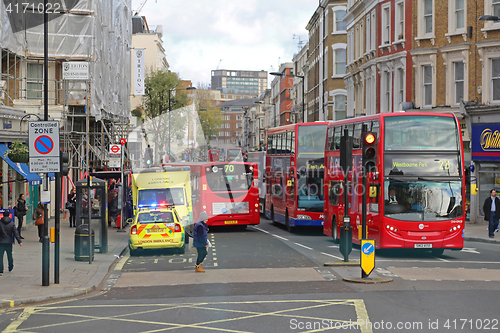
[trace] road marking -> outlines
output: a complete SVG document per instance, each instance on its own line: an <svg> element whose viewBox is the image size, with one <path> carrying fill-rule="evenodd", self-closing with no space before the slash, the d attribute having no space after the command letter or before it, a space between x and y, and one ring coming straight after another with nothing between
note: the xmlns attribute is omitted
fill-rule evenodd
<svg viewBox="0 0 500 333"><path fill-rule="evenodd" d="M2 299L2 301L6 301L10 303L10 307L14 307L15 301L6 299Z"/></svg>
<svg viewBox="0 0 500 333"><path fill-rule="evenodd" d="M155 259L154 262L154 264L157 264L158 263L158 259Z"/></svg>
<svg viewBox="0 0 500 333"><path fill-rule="evenodd" d="M270 234L275 237L283 240L288 241L288 239L274 234Z"/></svg>
<svg viewBox="0 0 500 333"><path fill-rule="evenodd" d="M124 265L130 257L130 255L126 255L122 257L119 261L117 265L115 266L114 270L122 270L122 269Z"/></svg>
<svg viewBox="0 0 500 333"><path fill-rule="evenodd" d="M464 247L460 252L472 253L479 254L481 253L477 251L477 248L466 248Z"/></svg>
<svg viewBox="0 0 500 333"><path fill-rule="evenodd" d="M36 313L37 311L35 307L26 307L19 317L7 326L3 332L5 333L9 333L16 332L18 327L29 318L31 314Z"/></svg>
<svg viewBox="0 0 500 333"><path fill-rule="evenodd" d="M320 252L321 254L335 258L341 260L343 260L343 258L329 254L328 253Z"/></svg>
<svg viewBox="0 0 500 333"><path fill-rule="evenodd" d="M327 248L339 248L339 245L330 245L332 246L327 246Z"/></svg>
<svg viewBox="0 0 500 333"><path fill-rule="evenodd" d="M243 323L250 320L258 324L261 318L272 317L274 321L280 320L285 324L289 324L291 319L298 318L302 321L329 322L336 328L353 328L358 329L363 333L372 333L370 321L364 301L360 299L338 299L336 300L292 300L268 301L218 302L188 303L178 304L134 304L110 305L62 306L52 306L48 305L36 307L26 308L16 321L10 324L5 332L15 332L20 325L29 318L29 314L38 314L44 317L56 316L60 318L64 316L75 321L61 322L54 322L50 324L30 327L30 331L38 331L46 328L65 327L65 330L72 330L70 325L77 326L85 323L100 322L102 326L118 322L154 325L158 326L155 330L145 332L156 332L168 330L190 329L215 330L240 333L245 331L232 329L214 328L214 324L220 324L225 323L229 325L235 322ZM165 316L164 320L152 321L137 319L142 314L149 314L153 312L182 311L182 309L189 311L203 311L208 310L228 314L221 319L197 322L189 324L179 323L175 316ZM325 315L321 317L313 316L315 309L323 310L327 313L335 313L335 307L353 306L356 318L352 319L348 316L335 319ZM89 315L81 314L77 312L89 308L102 308L101 313L105 313L105 309L118 307L125 309L119 314L109 316ZM241 306L248 306L252 310L247 310ZM269 312L268 308L272 308L276 311ZM131 307L135 311L128 311ZM59 310L65 310L60 314Z"/></svg>
<svg viewBox="0 0 500 333"><path fill-rule="evenodd" d="M258 227L256 227L254 226L253 228L265 233L269 234L271 233Z"/></svg>
<svg viewBox="0 0 500 333"><path fill-rule="evenodd" d="M294 242L294 244L295 244L304 248L308 249L309 250L313 250L313 249L307 246L303 245L299 243Z"/></svg>
<svg viewBox="0 0 500 333"><path fill-rule="evenodd" d="M437 259L444 262L451 262L449 260L441 259L443 258L436 257L436 259Z"/></svg>

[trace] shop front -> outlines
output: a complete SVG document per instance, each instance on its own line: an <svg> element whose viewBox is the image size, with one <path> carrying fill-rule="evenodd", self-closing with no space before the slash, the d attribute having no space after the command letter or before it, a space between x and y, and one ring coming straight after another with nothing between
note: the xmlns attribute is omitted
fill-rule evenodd
<svg viewBox="0 0 500 333"><path fill-rule="evenodd" d="M483 206L485 199L489 196L492 189L500 192L500 109L498 106L475 105L463 107L463 113L467 122L467 127L471 141L470 185L470 221L473 223L488 223L484 218Z"/></svg>
<svg viewBox="0 0 500 333"><path fill-rule="evenodd" d="M0 143L0 157L2 160L2 167L0 171L2 182L0 186L0 205L2 209L13 208L16 204L20 194L24 194L28 210L26 216L26 225L33 222L32 216L35 208L39 201L39 188L42 183L42 180L38 174L33 174L29 172L29 166L24 163L13 163L6 154L8 147L8 143Z"/></svg>

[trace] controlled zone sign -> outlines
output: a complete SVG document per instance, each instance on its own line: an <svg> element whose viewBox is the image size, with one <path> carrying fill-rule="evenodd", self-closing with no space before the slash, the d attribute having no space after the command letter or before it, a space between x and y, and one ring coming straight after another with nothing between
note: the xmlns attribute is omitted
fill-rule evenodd
<svg viewBox="0 0 500 333"><path fill-rule="evenodd" d="M368 240L362 239L361 242L361 252L360 250L361 255L360 262L361 268L367 276L372 272L375 266L375 240Z"/></svg>
<svg viewBox="0 0 500 333"><path fill-rule="evenodd" d="M60 172L60 159L59 161L60 147L59 142L60 138L58 121L28 121L29 147L29 163L30 173L39 173Z"/></svg>

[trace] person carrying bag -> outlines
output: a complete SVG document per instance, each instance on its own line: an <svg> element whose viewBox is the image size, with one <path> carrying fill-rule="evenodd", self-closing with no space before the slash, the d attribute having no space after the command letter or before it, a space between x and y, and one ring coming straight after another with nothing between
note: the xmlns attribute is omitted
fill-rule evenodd
<svg viewBox="0 0 500 333"><path fill-rule="evenodd" d="M39 243L40 242L44 241L43 240L44 214L44 206L40 202L35 209L34 213L33 214L33 219L35 220L35 224L38 228Z"/></svg>
<svg viewBox="0 0 500 333"><path fill-rule="evenodd" d="M69 210L70 216L69 220L70 224L70 227L76 227L76 190L74 187L68 195L68 199L65 208Z"/></svg>
<svg viewBox="0 0 500 333"><path fill-rule="evenodd" d="M18 199L17 201L17 205L13 208L15 208L15 215L18 219L18 225L17 229L20 239L25 239L21 235L24 217L25 216L28 209L26 207L26 203L25 196L24 194L20 194Z"/></svg>

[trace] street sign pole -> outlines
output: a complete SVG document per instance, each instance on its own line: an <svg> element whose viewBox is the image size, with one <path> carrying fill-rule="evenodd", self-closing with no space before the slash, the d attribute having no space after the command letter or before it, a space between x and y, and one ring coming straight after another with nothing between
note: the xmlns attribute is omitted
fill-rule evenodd
<svg viewBox="0 0 500 333"><path fill-rule="evenodd" d="M44 204L44 223L43 228L42 251L42 286L49 286L49 278L50 250L49 246L50 246L48 234L48 221L47 206L48 205ZM48 11L44 10L43 18L44 26L44 121L48 121ZM48 173L45 174L45 181L44 188L46 192L48 189ZM44 0L44 9L47 8L48 2L47 0Z"/></svg>

